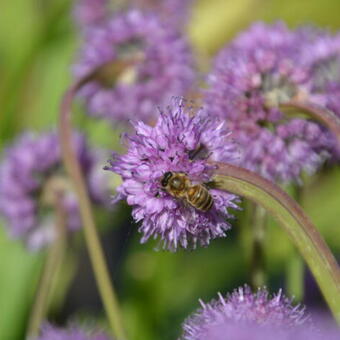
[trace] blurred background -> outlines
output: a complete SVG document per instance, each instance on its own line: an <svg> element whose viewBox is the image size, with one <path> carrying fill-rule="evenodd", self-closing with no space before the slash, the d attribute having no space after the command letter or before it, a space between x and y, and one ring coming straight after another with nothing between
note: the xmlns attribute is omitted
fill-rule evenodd
<svg viewBox="0 0 340 340"><path fill-rule="evenodd" d="M239 220L245 217L239 213L227 238L213 241L208 248L171 253L160 250L156 251L157 243L139 244L140 236L132 222L128 207L122 203L110 213L99 211L97 217L112 277L118 290L128 331L132 339L147 340L166 339L177 339L183 319L198 306L198 298L208 301L216 296L217 292L225 293L249 281L248 271L247 235L241 230ZM59 103L63 92L72 82L70 68L79 44L79 34L72 18L73 0L13 0L0 3L0 150L24 130L45 130L56 126ZM193 0L193 8L188 33L198 55L205 61L238 32L257 20L271 21L284 20L292 27L302 24L314 24L334 31L339 29L340 0L237 0ZM27 320L45 255L44 251L30 254L19 241L10 240L2 226L0 232L0 339L7 340L23 339ZM105 320L82 237L80 233L68 246L67 255L53 298L49 320L61 325L71 321L90 323L98 322L105 327ZM340 200L338 193L340 185L340 169L328 168L316 177L308 178L308 185L301 203L334 252L340 256L339 212ZM266 243L266 264L268 272L268 285L272 291L286 286L285 276L287 260L294 255L294 249L279 227L270 221ZM82 130L86 131L93 143L106 149L119 149L119 129L113 129L104 122L98 122L81 114L81 108L76 106L76 123ZM306 289L304 303L315 308L324 308L322 300L310 277L306 276Z"/></svg>

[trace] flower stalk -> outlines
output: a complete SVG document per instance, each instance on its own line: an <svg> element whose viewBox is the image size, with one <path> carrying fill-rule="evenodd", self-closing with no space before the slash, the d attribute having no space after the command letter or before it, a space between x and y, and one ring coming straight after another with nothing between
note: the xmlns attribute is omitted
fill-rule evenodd
<svg viewBox="0 0 340 340"><path fill-rule="evenodd" d="M48 307L50 299L52 286L57 272L60 265L61 264L65 249L66 235L66 213L62 203L62 192L55 192L54 195L55 229L55 238L48 251L48 253L38 287L36 296L28 325L27 339L33 339L38 335L40 327L45 317Z"/></svg>
<svg viewBox="0 0 340 340"><path fill-rule="evenodd" d="M72 144L71 108L73 99L78 90L86 83L92 79L96 74L95 72L81 79L72 86L65 94L62 102L59 120L59 132L61 143L63 160L67 171L74 185L75 192L77 196L78 200L81 217L84 229L85 238L95 276L104 307L112 330L117 340L122 340L127 339L123 325L119 306L109 274L104 255L100 242L96 227L88 191L86 185L83 175Z"/></svg>
<svg viewBox="0 0 340 340"><path fill-rule="evenodd" d="M265 253L264 255L266 224L267 220L266 211L263 207L257 204L252 204L252 215L250 225L252 237L251 246L251 262L250 266L251 272L251 283L254 288L264 286L266 282L265 265Z"/></svg>
<svg viewBox="0 0 340 340"><path fill-rule="evenodd" d="M303 260L298 252L294 248L292 253L289 257L287 261L286 276L286 289L290 296L294 296L297 301L302 301L304 296L304 282L305 270ZM303 207L304 186L307 184L305 182L303 187L296 185L293 196L298 204Z"/></svg>
<svg viewBox="0 0 340 340"><path fill-rule="evenodd" d="M337 263L332 253L323 239L315 227L297 203L287 194L275 184L248 170L232 165L212 162L216 167L213 179L216 184L216 188L234 193L249 199L265 208L279 223L288 235L303 257L310 268L316 280L325 299L338 323L340 323L340 271Z"/></svg>

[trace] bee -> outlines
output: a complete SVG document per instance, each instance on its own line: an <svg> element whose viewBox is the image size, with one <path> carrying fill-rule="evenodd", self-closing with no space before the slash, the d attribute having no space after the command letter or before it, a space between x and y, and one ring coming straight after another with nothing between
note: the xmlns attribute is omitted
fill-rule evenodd
<svg viewBox="0 0 340 340"><path fill-rule="evenodd" d="M185 173L175 172L166 172L161 179L161 183L162 189L174 197L183 200L193 207L200 211L205 212L209 211L213 204L213 199L207 188L204 185L200 184L193 185L188 177Z"/></svg>

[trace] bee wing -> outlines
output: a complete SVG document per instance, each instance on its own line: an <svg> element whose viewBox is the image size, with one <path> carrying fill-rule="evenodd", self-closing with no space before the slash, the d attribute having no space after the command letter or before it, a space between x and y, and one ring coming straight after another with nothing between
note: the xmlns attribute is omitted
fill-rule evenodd
<svg viewBox="0 0 340 340"><path fill-rule="evenodd" d="M205 146L204 144L200 144L199 147L194 150L191 150L189 153L189 159L192 160L200 160L209 158L209 157L211 153Z"/></svg>
<svg viewBox="0 0 340 340"><path fill-rule="evenodd" d="M210 182L203 183L201 184L209 190L210 189L217 189L218 187L216 181L208 181Z"/></svg>

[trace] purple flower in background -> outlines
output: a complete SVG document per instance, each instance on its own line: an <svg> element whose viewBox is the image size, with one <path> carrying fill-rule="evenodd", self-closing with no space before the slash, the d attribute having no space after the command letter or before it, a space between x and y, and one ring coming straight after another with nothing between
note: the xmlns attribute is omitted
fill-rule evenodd
<svg viewBox="0 0 340 340"><path fill-rule="evenodd" d="M207 340L205 339L214 340L293 340L339 340L340 332L334 325L330 328L323 328L320 330L313 327L302 327L284 328L284 326L278 327L265 326L264 327L257 324L238 322L231 323L229 320L212 326L200 332L193 335L194 336L189 335L181 340Z"/></svg>
<svg viewBox="0 0 340 340"><path fill-rule="evenodd" d="M190 17L190 11L192 7L193 0L132 0L130 5L143 9L150 10L155 12L164 20L168 23L173 25L176 27L182 27L186 25Z"/></svg>
<svg viewBox="0 0 340 340"><path fill-rule="evenodd" d="M220 52L216 59L214 68L208 77L209 88L205 94L205 101L212 114L226 120L235 140L240 146L242 158L241 163L245 167L257 172L270 180L283 182L298 181L302 171L314 172L329 155L329 150L333 148L334 141L330 133L316 123L307 120L293 119L286 121L280 106L292 100L303 100L308 97L309 87L308 83L309 77L308 68L299 67L301 55L301 32L297 33L291 31L282 23L271 25L257 23L247 31L241 34L227 47Z"/></svg>
<svg viewBox="0 0 340 340"><path fill-rule="evenodd" d="M300 29L297 34L301 35L304 39L300 49L300 66L306 69L309 75L307 83L308 91L308 99L317 104L327 107L340 116L340 103L339 99L340 87L340 34L334 35L325 31L321 31L311 27Z"/></svg>
<svg viewBox="0 0 340 340"><path fill-rule="evenodd" d="M38 136L31 133L25 133L11 146L6 151L0 165L0 215L7 221L6 226L12 238L24 239L30 249L38 249L52 241L54 237L54 227L53 204L55 192L62 192L62 203L67 215L67 226L69 230L76 230L81 226L76 197L72 189L72 185L63 170L59 143L57 134L52 132ZM94 200L101 203L106 195L101 185L101 190L97 189L93 180L98 177L98 170L95 166L97 161L94 152L90 151L82 137L77 135L74 140L79 160Z"/></svg>
<svg viewBox="0 0 340 340"><path fill-rule="evenodd" d="M213 206L207 211L202 211L189 204L186 200L176 198L162 188L162 181L170 171L173 174L181 173L186 175L192 185L208 183L212 177L213 166L206 162L208 158L218 161L234 162L238 156L223 123L205 119L202 110L197 112L189 106L180 98L173 98L171 104L164 111L160 109L160 116L156 125L152 127L140 122L134 124L136 133L125 138L128 150L125 155L115 155L107 169L117 173L122 176L123 182L117 190L122 198L126 198L128 204L133 207L132 215L136 222L142 222L139 231L143 233L142 242L146 242L151 237L159 237L164 243L164 248L175 250L180 246L185 247L195 247L197 243L204 246L209 244L211 239L225 236L225 231L231 227L226 219L230 217L227 208L238 208L234 203L236 196L218 190L210 189L209 192L213 200Z"/></svg>
<svg viewBox="0 0 340 340"><path fill-rule="evenodd" d="M188 45L181 35L172 27L163 23L161 19L154 14L137 11L131 11L124 14L117 15L102 25L90 28L86 32L85 42L80 53L78 61L74 67L75 77L80 78L101 67L100 77L96 77L80 91L79 95L85 99L89 113L114 121L127 121L131 119L140 119L148 122L155 120L154 105L163 105L174 95L184 95L193 84L194 76L192 56Z"/></svg>
<svg viewBox="0 0 340 340"><path fill-rule="evenodd" d="M83 28L87 28L90 26L98 24L104 21L107 17L109 13L109 4L110 0L77 0L73 12L74 18L79 27Z"/></svg>
<svg viewBox="0 0 340 340"><path fill-rule="evenodd" d="M58 328L53 326L49 324L45 324L47 325L43 326L41 334L36 340L110 340L110 338L102 332L86 331L74 326L67 329Z"/></svg>
<svg viewBox="0 0 340 340"><path fill-rule="evenodd" d="M298 306L292 306L291 301L282 295L281 290L277 295L270 296L266 288L260 288L254 294L248 286L244 286L239 288L224 298L219 294L219 299L206 304L201 302L202 308L184 322L183 327L183 334L181 339L186 340L201 340L205 339L214 340L224 340L273 339L273 333L281 340L288 340L289 338L284 336L288 330L293 330L295 335L302 325L305 329L311 327L309 318L305 316L304 310ZM276 329L276 334L271 330Z"/></svg>

